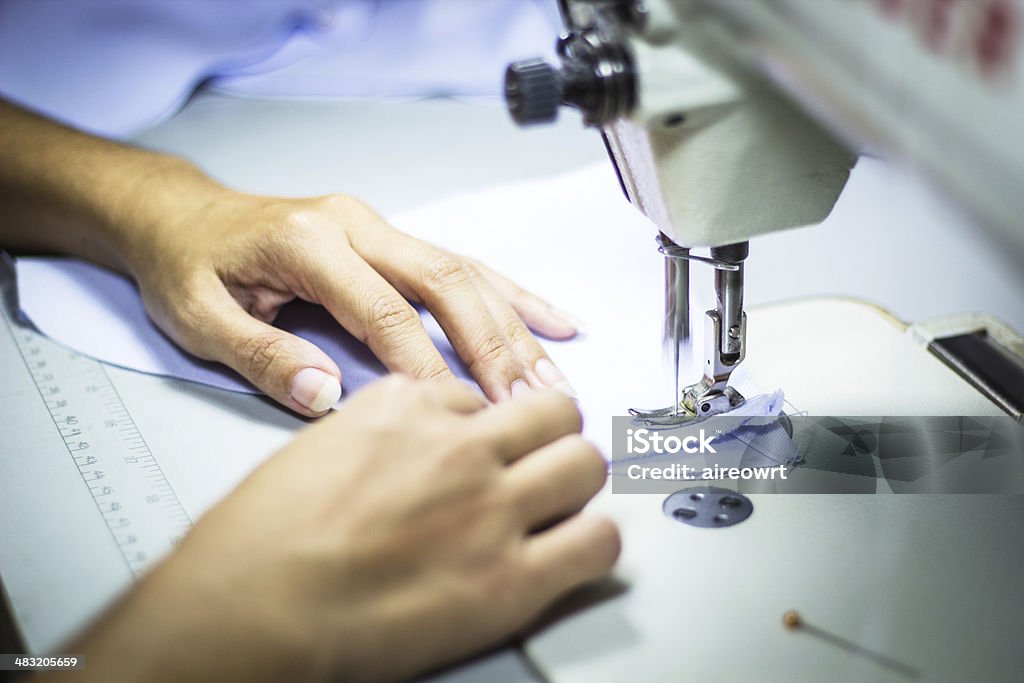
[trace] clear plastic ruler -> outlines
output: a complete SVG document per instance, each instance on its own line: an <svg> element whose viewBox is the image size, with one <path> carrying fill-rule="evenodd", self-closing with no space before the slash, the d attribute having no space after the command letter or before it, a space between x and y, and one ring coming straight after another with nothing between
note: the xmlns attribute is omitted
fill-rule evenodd
<svg viewBox="0 0 1024 683"><path fill-rule="evenodd" d="M52 432L38 434L40 450L62 444L67 456L68 465L76 469L95 504L95 514L101 516L131 572L136 575L154 560L163 556L191 527L191 520L117 389L103 364L52 342L37 332L12 320L13 303L11 293L5 292L6 305L0 308L0 376L5 381L25 384L18 393L23 401L37 400L43 403L52 421Z"/></svg>

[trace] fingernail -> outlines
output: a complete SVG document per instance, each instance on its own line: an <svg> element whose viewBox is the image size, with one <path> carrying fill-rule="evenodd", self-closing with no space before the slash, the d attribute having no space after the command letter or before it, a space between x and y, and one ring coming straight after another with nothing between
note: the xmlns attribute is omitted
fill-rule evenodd
<svg viewBox="0 0 1024 683"><path fill-rule="evenodd" d="M537 375L542 382L549 387L558 390L572 398L576 398L578 394L561 371L548 359L542 357L535 365L534 369Z"/></svg>
<svg viewBox="0 0 1024 683"><path fill-rule="evenodd" d="M333 376L316 368L309 367L301 370L295 374L291 384L290 394L293 399L313 412L319 413L328 410L339 400L342 392L339 381Z"/></svg>
<svg viewBox="0 0 1024 683"><path fill-rule="evenodd" d="M525 380L517 379L511 385L510 389L512 397L515 398L526 394L531 391L529 385Z"/></svg>
<svg viewBox="0 0 1024 683"><path fill-rule="evenodd" d="M549 311L554 315L560 318L568 325L574 328L578 333L585 334L587 330L586 324L578 318L562 310L552 306Z"/></svg>

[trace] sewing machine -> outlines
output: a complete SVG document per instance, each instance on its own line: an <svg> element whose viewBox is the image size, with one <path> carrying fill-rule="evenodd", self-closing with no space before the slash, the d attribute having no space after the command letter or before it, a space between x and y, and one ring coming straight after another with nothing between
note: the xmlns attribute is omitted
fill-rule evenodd
<svg viewBox="0 0 1024 683"><path fill-rule="evenodd" d="M705 418L734 408L745 400L727 381L745 356L747 331L743 302L743 265L748 253L748 239L764 233L822 222L833 208L861 148L875 146L909 158L979 218L994 238L1024 245L1024 234L1015 226L1024 204L1013 182L1024 170L1024 146L1004 143L1018 138L1015 124L1024 108L1024 90L1014 78L1023 64L1016 46L1022 3L890 2L797 0L730 2L726 0L561 0L565 32L558 41L560 67L535 59L513 63L506 73L506 99L511 116L520 126L553 121L561 104L578 109L587 126L599 126L626 195L662 231L657 240L665 257L665 346L675 365L675 404L663 410L639 412L646 417ZM680 355L690 339L689 263L694 260L714 267L716 305L705 314L703 378L680 392ZM690 252L696 247L710 247L708 257Z"/></svg>
<svg viewBox="0 0 1024 683"><path fill-rule="evenodd" d="M834 206L859 151L880 151L924 173L939 203L951 198L978 234L1020 257L1024 147L1016 124L1024 113L1023 56L1018 47L1024 4L1018 2L631 0L565 0L560 3L566 30L558 42L559 66L532 59L511 64L506 76L506 100L514 121L522 125L552 121L563 104L579 110L586 125L599 127L628 199L654 223L665 262L665 340L676 371L673 404L662 410L634 412L647 420L681 423L730 410L745 402L729 381L741 361L769 386L783 386L801 408L818 415L1006 416L1019 422L1024 396L1024 339L989 315L966 314L907 325L876 306L834 297L788 302L752 310L749 330L743 305L743 267L750 237L823 221ZM754 495L752 520L721 531L680 527L664 494L600 495L591 507L616 519L625 539L617 590L606 591L584 609L569 608L527 641L525 651L547 680L1015 680L1023 663L1017 645L1001 635L1022 627L1018 582L1002 567L1024 561L1019 539L1024 523L1019 497L946 495L966 491L949 471L935 495L886 495L908 490L896 479L868 472L850 489L873 495ZM687 387L679 381L681 350L689 336L690 262L714 267L715 307L705 314L704 376ZM914 281L914 255L906 252L906 281ZM949 462L938 447L920 462ZM970 451L961 432L951 453Z"/></svg>

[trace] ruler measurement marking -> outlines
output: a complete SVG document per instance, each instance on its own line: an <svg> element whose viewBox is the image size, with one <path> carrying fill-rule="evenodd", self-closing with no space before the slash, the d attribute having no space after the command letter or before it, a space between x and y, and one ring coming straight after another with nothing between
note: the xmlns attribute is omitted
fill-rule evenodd
<svg viewBox="0 0 1024 683"><path fill-rule="evenodd" d="M63 443L89 492L98 511L130 572L135 575L149 556L145 547L137 552L132 548L140 542L139 534L126 534L125 530L132 527L132 518L124 516L121 501L107 501L107 497L116 493L115 487L105 483L107 471L89 451L91 447L82 430L87 426L100 431L122 425L117 431L135 435L115 437L137 454L123 457L124 464L135 465L145 461L141 468L151 472L145 478L153 480L150 504L167 496L161 507L173 512L163 519L174 524L167 540L173 544L192 525L192 521L140 431L104 366L94 360L69 351L67 361L72 365L84 361L91 365L80 369L64 367L52 372L48 370L48 360L39 356L43 351L29 331L18 334L5 310L0 312L7 324L7 330ZM85 385L84 394L91 395L107 419L93 425L86 422L81 429L74 427L79 417L68 412L68 399L62 397L61 382L75 379L92 380L96 383ZM96 456L103 456L105 449L102 442ZM80 398L72 391L71 398Z"/></svg>
<svg viewBox="0 0 1024 683"><path fill-rule="evenodd" d="M153 463L158 469L161 477L164 483L158 489L166 488L176 505L184 519L183 524L188 528L192 526L192 521L166 476L158 462L154 456ZM105 369L102 365L98 365L97 370L101 372L112 391L116 396L127 419L131 425L141 437L141 433L130 414L117 389L114 385ZM153 457L148 445L144 445L146 453Z"/></svg>

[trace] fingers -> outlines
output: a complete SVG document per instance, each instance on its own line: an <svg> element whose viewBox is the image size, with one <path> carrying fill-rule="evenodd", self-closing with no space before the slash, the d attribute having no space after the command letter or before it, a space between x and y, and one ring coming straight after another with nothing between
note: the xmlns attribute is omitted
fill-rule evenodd
<svg viewBox="0 0 1024 683"><path fill-rule="evenodd" d="M523 393L529 387L554 387L574 397L575 392L564 376L550 360L519 314L519 308L552 338L567 338L575 335L575 327L549 305L486 268L411 237L383 224L377 230L357 235L354 244L361 255L404 295L424 303L434 315L450 340L454 349L466 363L471 373L490 398L499 400Z"/></svg>
<svg viewBox="0 0 1024 683"><path fill-rule="evenodd" d="M538 599L545 603L573 588L605 576L614 564L621 550L621 541L616 526L606 518L589 515L577 515L547 530L527 538L523 553L523 560L529 579Z"/></svg>
<svg viewBox="0 0 1024 683"><path fill-rule="evenodd" d="M316 416L324 414L339 400L342 392L340 382L341 373L335 363L315 345L254 318L239 305L217 280L215 285L207 287L201 308L191 313L193 318L176 330L187 348L199 356L226 364L276 401L303 415Z"/></svg>
<svg viewBox="0 0 1024 683"><path fill-rule="evenodd" d="M422 325L418 312L386 281L353 251L341 250L335 254L321 254L307 276L319 303L325 306L336 320L351 333L366 344L389 370L407 373L416 378L454 377Z"/></svg>
<svg viewBox="0 0 1024 683"><path fill-rule="evenodd" d="M494 444L500 457L506 462L511 462L568 434L578 433L583 425L577 404L559 392L548 390L543 390L530 393L516 400L497 404L474 416L466 428L474 431L483 439Z"/></svg>
<svg viewBox="0 0 1024 683"><path fill-rule="evenodd" d="M582 324L570 315L557 309L539 297L523 289L508 279L476 260L467 259L490 285L509 303L516 313L531 329L548 338L558 340L571 338L582 331Z"/></svg>
<svg viewBox="0 0 1024 683"><path fill-rule="evenodd" d="M550 359L537 340L520 317L505 298L500 295L487 283L474 265L470 264L469 268L478 290L514 353L526 367L526 375L531 385L537 388L548 387L553 388L573 398L577 398L577 393L565 376Z"/></svg>
<svg viewBox="0 0 1024 683"><path fill-rule="evenodd" d="M375 269L404 294L425 304L443 329L457 354L465 361L471 374L488 396L494 400L509 398L527 388L527 366L516 354L474 282L473 274L465 267L460 259L434 247L384 226L376 239L362 240L360 252Z"/></svg>
<svg viewBox="0 0 1024 683"><path fill-rule="evenodd" d="M600 490L607 478L607 463L595 447L577 435L568 435L531 453L509 466L504 481L527 529L535 529L578 512Z"/></svg>

